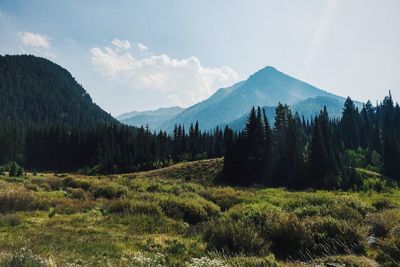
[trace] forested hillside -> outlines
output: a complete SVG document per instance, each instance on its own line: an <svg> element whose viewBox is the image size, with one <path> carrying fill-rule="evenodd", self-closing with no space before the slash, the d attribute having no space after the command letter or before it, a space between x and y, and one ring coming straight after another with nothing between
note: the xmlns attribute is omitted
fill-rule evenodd
<svg viewBox="0 0 400 267"><path fill-rule="evenodd" d="M0 121L2 124L15 123L19 125L34 124L63 124L84 127L88 127L103 123L115 122L115 119L96 105L88 94L83 88L72 76L68 71L48 60L28 55L15 55L11 56L0 56Z"/></svg>

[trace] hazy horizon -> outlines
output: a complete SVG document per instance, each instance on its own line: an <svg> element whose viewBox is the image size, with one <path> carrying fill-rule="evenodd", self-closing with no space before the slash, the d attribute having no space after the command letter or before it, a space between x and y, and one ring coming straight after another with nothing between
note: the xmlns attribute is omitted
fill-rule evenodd
<svg viewBox="0 0 400 267"><path fill-rule="evenodd" d="M400 1L355 0L347 1L340 0L278 1L255 1L250 5L245 1L183 1L159 2L119 1L115 2L101 1L92 2L88 1L15 1L5 0L0 3L0 54L32 54L47 58L66 68L89 93L97 104L114 116L134 110L140 111L173 106L186 107L205 99L221 87L230 86L266 66L272 66L289 75L337 95L348 96L361 101L379 101L391 90L396 101L400 96L400 77L397 73L400 66L400 18L397 13L400 8Z"/></svg>

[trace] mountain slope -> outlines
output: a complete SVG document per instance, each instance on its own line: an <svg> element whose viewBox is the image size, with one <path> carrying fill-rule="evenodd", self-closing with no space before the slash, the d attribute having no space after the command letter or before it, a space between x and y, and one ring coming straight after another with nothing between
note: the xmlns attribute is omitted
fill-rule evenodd
<svg viewBox="0 0 400 267"><path fill-rule="evenodd" d="M154 129L164 122L172 118L184 110L183 108L177 107L171 107L169 108L161 108L156 110L144 111L142 112L134 111L122 114L117 117L119 121L125 124L138 127L148 125L150 129Z"/></svg>
<svg viewBox="0 0 400 267"><path fill-rule="evenodd" d="M267 106L274 107L280 102L292 105L301 101L319 96L330 97L334 99L342 99L342 98L322 90L285 74L272 67L266 67L252 75L246 80L233 85L232 87L220 89L208 99L200 103L188 108L170 120L164 123L159 127L167 130L171 130L174 124L183 124L187 126L191 123L198 120L202 129L210 129L218 125L227 124L235 120L248 113L252 106Z"/></svg>
<svg viewBox="0 0 400 267"><path fill-rule="evenodd" d="M31 124L44 123L48 124L63 123L69 125L76 125L89 126L101 123L105 123L116 122L116 120L94 103L86 91L76 81L68 71L54 63L46 59L28 55L20 55L10 56L0 56L0 122L30 123Z"/></svg>
<svg viewBox="0 0 400 267"><path fill-rule="evenodd" d="M330 118L337 118L342 116L344 106L345 98L337 98L318 96L318 97L306 99L306 100L299 102L291 106L293 113L297 112L300 116L304 116L305 119L310 119L316 115L325 107L326 107ZM355 101L354 103L357 107L362 108L362 103Z"/></svg>

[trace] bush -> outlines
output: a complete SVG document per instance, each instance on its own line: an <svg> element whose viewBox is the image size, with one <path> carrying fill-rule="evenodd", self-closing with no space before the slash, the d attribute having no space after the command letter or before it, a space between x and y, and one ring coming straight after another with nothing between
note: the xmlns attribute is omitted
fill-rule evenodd
<svg viewBox="0 0 400 267"><path fill-rule="evenodd" d="M101 185L97 185L93 190L93 196L96 198L100 198L100 197L108 199L119 198L125 195L126 193L126 188L123 187L123 186L111 184L99 184Z"/></svg>
<svg viewBox="0 0 400 267"><path fill-rule="evenodd" d="M174 185L169 188L168 193L172 193L173 194L178 195L186 193L196 193L197 190L196 185L188 182L183 183Z"/></svg>
<svg viewBox="0 0 400 267"><path fill-rule="evenodd" d="M162 188L161 184L157 183L154 183L150 184L147 188L147 192L161 192L163 191Z"/></svg>
<svg viewBox="0 0 400 267"><path fill-rule="evenodd" d="M175 219L182 219L186 222L191 224L195 224L203 221L207 221L211 217L217 215L220 211L219 207L213 203L204 199L197 197L194 194L191 198L187 197L183 198L173 197L167 198L161 201L160 204L162 210L166 215Z"/></svg>
<svg viewBox="0 0 400 267"><path fill-rule="evenodd" d="M337 266L356 267L375 267L379 265L374 261L363 256L349 255L345 255L347 256L331 256L318 259L313 261L313 263L317 266Z"/></svg>
<svg viewBox="0 0 400 267"><path fill-rule="evenodd" d="M316 216L330 216L339 220L360 221L364 219L368 212L372 211L373 209L357 198L349 196L339 196L334 198L323 195L315 194L311 195L307 195L299 199L295 199L286 203L284 208L288 211L292 211L301 218Z"/></svg>
<svg viewBox="0 0 400 267"><path fill-rule="evenodd" d="M372 205L379 211L387 209L392 209L397 207L397 205L396 205L389 200L387 199L383 199L375 201Z"/></svg>
<svg viewBox="0 0 400 267"><path fill-rule="evenodd" d="M299 257L298 252L303 248L308 246L311 241L311 235L305 225L296 215L265 204L261 205L257 204L238 205L227 211L230 217L237 220L245 220L246 222L255 226L265 240L271 243L271 251L279 258L286 258L290 257L295 258Z"/></svg>
<svg viewBox="0 0 400 267"><path fill-rule="evenodd" d="M32 206L33 198L33 196L24 188L20 188L18 189L11 189L10 191L4 192L0 192L0 213L7 213L21 211L30 210Z"/></svg>
<svg viewBox="0 0 400 267"><path fill-rule="evenodd" d="M81 188L86 191L88 191L90 188L91 190L91 185L88 181L81 179L77 179L70 177L66 177L62 179L62 182L65 187L77 188Z"/></svg>
<svg viewBox="0 0 400 267"><path fill-rule="evenodd" d="M232 254L261 255L267 253L270 244L264 240L257 230L253 225L241 220L237 221L225 217L220 219L211 221L206 228L204 234L204 238L207 243L207 249L211 251L218 250L216 251Z"/></svg>
<svg viewBox="0 0 400 267"><path fill-rule="evenodd" d="M62 189L64 184L63 185L63 180L61 178L54 176L55 177L50 177L45 180L50 187L52 191L56 190L60 190Z"/></svg>
<svg viewBox="0 0 400 267"><path fill-rule="evenodd" d="M47 267L54 266L54 262L50 260L45 259L37 255L33 254L30 250L24 248L14 253L6 252L1 252L0 255L0 267Z"/></svg>
<svg viewBox="0 0 400 267"><path fill-rule="evenodd" d="M226 260L229 265L229 266L236 267L240 267L244 266L249 267L279 267L280 265L272 254L269 255L265 257L252 257L238 256L230 258Z"/></svg>
<svg viewBox="0 0 400 267"><path fill-rule="evenodd" d="M106 202L103 207L103 210L108 213L121 214L136 214L151 215L155 215L160 216L161 212L159 207L156 203L152 202L146 202L130 200L125 198L121 199L117 199L110 201Z"/></svg>
<svg viewBox="0 0 400 267"><path fill-rule="evenodd" d="M199 196L200 195L206 199L211 201L218 205L223 211L227 210L235 205L236 205L242 202L242 197L241 199L242 193L239 191L237 191L232 188L227 187L225 188L210 188L207 190L199 192Z"/></svg>
<svg viewBox="0 0 400 267"><path fill-rule="evenodd" d="M377 237L386 237L392 229L396 226L400 226L400 210L396 209L391 209L389 210L385 210L379 213L377 213L371 214L368 218L369 223L371 226L371 234L372 234Z"/></svg>
<svg viewBox="0 0 400 267"><path fill-rule="evenodd" d="M129 259L129 266L143 267L160 266L165 266L166 262L166 259L164 255L160 253L158 253L150 255L146 255L140 252L135 255Z"/></svg>
<svg viewBox="0 0 400 267"><path fill-rule="evenodd" d="M22 218L17 214L7 214L5 215L0 215L0 225L3 226L16 226L21 224L22 222Z"/></svg>
<svg viewBox="0 0 400 267"><path fill-rule="evenodd" d="M397 226L392 229L388 235L388 237L381 241L379 245L379 253L377 257L377 260L385 266L394 266L392 267L398 266L398 265L400 261L400 226Z"/></svg>
<svg viewBox="0 0 400 267"><path fill-rule="evenodd" d="M343 221L328 216L326 217L311 217L307 219L305 223L312 234L313 246L309 249L316 255L323 255L346 254L352 253L353 254L362 254L366 252L366 242L367 230L360 225Z"/></svg>
<svg viewBox="0 0 400 267"><path fill-rule="evenodd" d="M59 201L57 201L55 208L55 212L59 214L72 214L80 212L85 212L90 210L95 207L95 203L92 201L87 200L67 199L62 199Z"/></svg>
<svg viewBox="0 0 400 267"><path fill-rule="evenodd" d="M200 258L192 258L190 262L187 262L185 266L190 267L227 267L224 260L218 259L217 258L213 259L208 257L204 257Z"/></svg>
<svg viewBox="0 0 400 267"><path fill-rule="evenodd" d="M71 198L76 199L84 200L88 198L88 195L86 191L81 188L74 188L70 190L69 189L70 196Z"/></svg>
<svg viewBox="0 0 400 267"><path fill-rule="evenodd" d="M343 220L359 222L363 220L368 213L368 212L373 211L372 207L367 205L363 202L355 197L347 196L342 196L337 199L333 207L329 208L327 213L324 215L327 215L340 220Z"/></svg>

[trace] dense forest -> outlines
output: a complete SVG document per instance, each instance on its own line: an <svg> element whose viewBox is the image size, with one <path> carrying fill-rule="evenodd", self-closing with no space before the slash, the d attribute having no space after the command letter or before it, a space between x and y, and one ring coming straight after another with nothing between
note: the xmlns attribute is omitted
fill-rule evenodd
<svg viewBox="0 0 400 267"><path fill-rule="evenodd" d="M365 168L382 173L387 177L400 180L400 108L398 104L395 105L390 94L380 104L375 107L368 101L360 111L349 97L345 102L342 117L338 119L330 119L326 109L322 110L319 115L309 121L292 114L288 106L281 104L277 106L274 126L270 126L265 112L261 109L252 109L248 118L245 130L237 135L234 142L229 145L225 157L225 163L222 178L225 182L244 185L255 184L262 184L270 186L284 186L298 189L310 187L332 189L337 188L348 189L361 183L355 171L356 168Z"/></svg>
<svg viewBox="0 0 400 267"><path fill-rule="evenodd" d="M162 131L155 133L150 132L148 128L136 128L116 123L100 125L96 127L73 127L65 125L40 125L32 126L26 129L21 129L16 125L4 125L0 130L0 163L4 164L14 160L26 168L32 170L73 171L80 169L86 173L110 173L153 169L169 165L174 162L188 161L213 157L220 157L224 155L227 142L233 138L233 132L228 129L223 130L216 128L212 133L200 131L197 123L191 126L188 132L182 126L176 126L172 136Z"/></svg>

